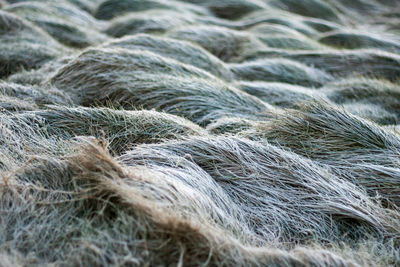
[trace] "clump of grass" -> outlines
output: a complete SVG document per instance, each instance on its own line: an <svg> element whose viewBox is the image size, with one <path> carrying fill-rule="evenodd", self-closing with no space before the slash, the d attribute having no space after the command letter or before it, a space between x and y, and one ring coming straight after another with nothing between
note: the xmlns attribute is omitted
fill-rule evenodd
<svg viewBox="0 0 400 267"><path fill-rule="evenodd" d="M366 33L365 32L349 31L333 31L335 32L330 32L320 37L318 41L324 44L340 48L352 49L371 48L375 48L390 52L394 52L396 53L400 52L400 48L399 41L393 36L386 36L382 34L377 35L370 32Z"/></svg>
<svg viewBox="0 0 400 267"><path fill-rule="evenodd" d="M13 97L13 98L22 100L39 105L51 104L68 105L73 105L73 100L69 95L64 92L53 87L39 86L26 86L14 83L0 82L0 94L6 96Z"/></svg>
<svg viewBox="0 0 400 267"><path fill-rule="evenodd" d="M283 9L288 11L292 13L299 14L304 16L313 17L335 22L340 21L340 17L337 10L327 2L322 0L308 0L304 1L288 0L273 0L268 3L269 5ZM316 9L319 12L315 12Z"/></svg>
<svg viewBox="0 0 400 267"><path fill-rule="evenodd" d="M261 81L280 82L307 86L320 87L334 78L332 76L319 69L305 65L296 61L285 59L262 59L258 60L235 64L230 64L232 71L236 76L236 80Z"/></svg>
<svg viewBox="0 0 400 267"><path fill-rule="evenodd" d="M42 65L40 68L28 70L22 70L7 77L7 81L13 83L29 86L30 85L34 85L43 86L50 77L55 74L57 70L65 65L71 60L73 59L73 56L66 56L54 59Z"/></svg>
<svg viewBox="0 0 400 267"><path fill-rule="evenodd" d="M196 0L185 0L188 2L195 3L203 6L208 8L212 13L218 17L226 19L236 20L251 12L259 10L267 7L262 1L254 0L226 0L216 1L208 0L204 1Z"/></svg>
<svg viewBox="0 0 400 267"><path fill-rule="evenodd" d="M99 24L87 13L71 4L63 2L33 2L23 2L10 5L5 9L6 11L17 15L28 20L44 30L55 39L64 44L70 46L80 48L86 47L92 45L98 44L105 41L107 37L100 33L100 29Z"/></svg>
<svg viewBox="0 0 400 267"><path fill-rule="evenodd" d="M55 3L59 3L62 5L66 3L71 4L90 14L92 14L94 10L97 6L102 0L60 0L56 1L52 0L35 0L31 1L23 0L4 0L7 2L11 4L21 3L26 2L37 2L53 4Z"/></svg>
<svg viewBox="0 0 400 267"><path fill-rule="evenodd" d="M358 116L372 121L380 125L394 125L398 124L399 118L393 113L385 109L381 106L377 104L364 103L362 101L358 102L353 102L342 105L345 110L350 113Z"/></svg>
<svg viewBox="0 0 400 267"><path fill-rule="evenodd" d="M253 32L263 43L269 47L274 48L286 49L297 50L313 50L324 49L325 47L316 41L293 29L287 26L278 24L270 23L263 22L251 27L246 30ZM311 19L308 23L314 23L315 27L319 28L323 28L323 26L318 27L319 21L315 22Z"/></svg>
<svg viewBox="0 0 400 267"><path fill-rule="evenodd" d="M294 60L328 73L337 77L345 78L353 76L363 76L384 79L391 81L397 81L400 69L400 56L396 54L374 49L351 50L341 51L289 51L268 49L266 50L260 50L256 51L251 54L245 55L236 60L240 62L246 60L256 59L262 57L284 58Z"/></svg>
<svg viewBox="0 0 400 267"><path fill-rule="evenodd" d="M351 239L356 240L367 235L384 235L397 232L396 225L391 218L395 213L389 212L370 200L364 192L351 183L343 180L330 173L328 169L322 168L310 161L295 154L267 144L263 145L243 139L224 137L206 138L191 138L186 141L182 141L151 145L142 145L120 157L125 164L152 166L176 166L178 161L180 166L184 166L186 160L180 159L172 160L175 155L182 157L197 164L213 178L240 208L248 225L251 230L263 240L271 242L278 240L282 242L287 242L311 240L319 240L344 241L349 234Z"/></svg>
<svg viewBox="0 0 400 267"><path fill-rule="evenodd" d="M176 40L171 38L160 37L147 34L138 34L133 36L129 36L120 39L114 40L105 45L105 47L118 47L135 50L147 50L156 53L165 57L172 58L180 62L198 67L215 75L216 76L228 81L231 80L233 75L227 66L217 58L202 48L188 42Z"/></svg>
<svg viewBox="0 0 400 267"><path fill-rule="evenodd" d="M189 41L197 44L201 46L217 57L226 62L233 60L236 57L247 51L256 51L265 47L255 36L249 33L234 30L218 26L187 26L174 29L167 33L168 37Z"/></svg>
<svg viewBox="0 0 400 267"><path fill-rule="evenodd" d="M315 50L322 49L325 48L315 41L312 40L306 37L301 38L297 37L285 36L259 36L261 35L257 36L261 41L269 47L274 48L286 49L297 50Z"/></svg>
<svg viewBox="0 0 400 267"><path fill-rule="evenodd" d="M371 196L379 196L390 203L399 204L398 192L399 194L398 178L400 174L400 167L398 158L400 146L400 140L398 135L384 129L373 123L350 114L342 110L326 104L316 103L305 104L301 110L289 110L278 115L274 119L264 123L260 123L257 127L244 133L245 136L273 143L316 161L331 169L338 176L366 189Z"/></svg>
<svg viewBox="0 0 400 267"><path fill-rule="evenodd" d="M18 17L6 12L0 10L0 78L4 78L22 69L33 69L39 67L48 61L53 59L60 55L64 49L59 44L43 31L26 21L21 19Z"/></svg>
<svg viewBox="0 0 400 267"><path fill-rule="evenodd" d="M234 117L223 117L208 125L206 128L210 133L215 134L229 134L234 135L239 133L243 131L249 130L257 125L257 122L255 121L242 118Z"/></svg>
<svg viewBox="0 0 400 267"><path fill-rule="evenodd" d="M323 33L332 31L337 30L338 30L343 27L339 24L333 22L327 21L323 19L313 18L304 18L303 23L308 26L311 27L319 32Z"/></svg>
<svg viewBox="0 0 400 267"><path fill-rule="evenodd" d="M59 144L59 138L55 137L51 138L42 131L38 130L38 125L34 125L25 122L19 118L19 114L14 114L11 112L2 111L0 118L0 135L2 138L0 141L0 152L1 156L0 163L1 182L7 183L9 176L12 176L13 170L17 170L29 162L35 157L47 156L49 155L54 156L64 151L68 151L68 147L65 145Z"/></svg>
<svg viewBox="0 0 400 267"><path fill-rule="evenodd" d="M187 11L204 15L208 14L205 10L200 7L182 2L173 0L166 2L154 0L106 0L101 2L94 13L94 17L98 19L107 20L111 19L129 12L141 12L153 9L163 9L168 10L173 9L183 12Z"/></svg>
<svg viewBox="0 0 400 267"><path fill-rule="evenodd" d="M111 20L109 25L104 32L113 37L119 37L141 33L146 33L157 34L164 33L175 27L194 24L198 21L194 15L187 12L178 11L163 9L154 9L156 10L151 10L139 12L131 12Z"/></svg>
<svg viewBox="0 0 400 267"><path fill-rule="evenodd" d="M347 106L352 105L378 106L383 110L382 112L390 113L392 117L395 117L395 121L391 123L396 125L400 118L400 111L399 113L400 104L399 100L400 96L400 89L398 85L390 82L376 79L358 78L354 78L348 79L341 80L327 84L322 90L330 100L336 103L347 105ZM389 124L389 120L386 124Z"/></svg>
<svg viewBox="0 0 400 267"><path fill-rule="evenodd" d="M363 0L355 0L351 2L348 2L344 0L335 1L329 0L329 3L337 9L340 13L344 14L343 19L349 23L355 24L368 23L371 18L378 17L382 14L379 14L386 9L386 8L377 1ZM367 18L363 20L361 17Z"/></svg>
<svg viewBox="0 0 400 267"><path fill-rule="evenodd" d="M118 48L92 48L86 50L77 56L67 64L58 70L56 74L50 79L54 82L64 88L69 86L77 88L86 82L83 78L86 76L93 76L97 74L101 74L96 81L89 82L105 86L105 81L109 78L109 82L118 78L125 71L127 78L130 72L133 78L137 78L135 74L141 73L142 74L147 73L152 74L156 73L161 74L179 75L185 77L196 77L213 79L216 78L207 72L189 65L184 64L172 59L163 57L154 53L147 51L133 50ZM109 76L104 75L106 70ZM113 77L113 72L115 72Z"/></svg>
<svg viewBox="0 0 400 267"><path fill-rule="evenodd" d="M36 105L32 103L18 98L0 94L0 111L2 112L6 110L7 111L13 112L29 110L34 110L38 109L37 105Z"/></svg>
<svg viewBox="0 0 400 267"><path fill-rule="evenodd" d="M94 14L95 18L105 20L109 20L117 16L127 12L132 12L145 11L151 9L158 9L162 8L165 9L169 9L169 6L159 1L149 0L142 1L132 0L126 0L120 1L112 0L108 0L102 2L98 7Z"/></svg>
<svg viewBox="0 0 400 267"><path fill-rule="evenodd" d="M220 0L0 0L0 87L0 265L41 266L216 266L400 266L400 159L400 115L398 101L399 52L396 35L399 31L400 11L391 0Z"/></svg>
<svg viewBox="0 0 400 267"><path fill-rule="evenodd" d="M394 102L399 96L400 89L398 85L387 81L375 79L365 78L353 78L351 79L344 79L327 84L323 89L332 101L339 103L346 103L350 102L354 100L369 100L372 104L372 98L379 99L379 97L386 97L386 99L382 100L382 105L389 101L390 97Z"/></svg>
<svg viewBox="0 0 400 267"><path fill-rule="evenodd" d="M137 144L158 142L162 140L181 138L184 136L197 135L207 135L206 131L195 124L176 116L158 112L142 110L140 111L132 111L116 110L105 108L85 108L81 107L73 108L68 108L60 106L47 106L48 109L38 111L23 113L18 116L18 120L24 121L30 125L39 125L38 130L50 135L59 138L70 139L76 136L94 136L100 138L106 138L110 146L110 150L115 154L119 154Z"/></svg>
<svg viewBox="0 0 400 267"><path fill-rule="evenodd" d="M74 4L74 5L90 14L92 14L94 13L97 6L101 0L68 0L68 3Z"/></svg>
<svg viewBox="0 0 400 267"><path fill-rule="evenodd" d="M270 23L266 22L261 22L247 28L246 30L256 34L256 35L273 36L277 35L284 36L291 36L296 37L303 38L305 35L294 29L288 26L275 23L271 22Z"/></svg>
<svg viewBox="0 0 400 267"><path fill-rule="evenodd" d="M27 260L34 264L136 264L143 265L172 264L197 265L201 264L242 266L255 265L320 266L321 262L328 263L332 266L340 266L351 263L328 251L319 249L297 249L290 251L269 247L258 247L238 238L243 232L234 232L232 228L221 228L225 221L235 222L235 207L230 205L225 208L215 205L229 200L211 178L192 163L185 162L181 169L164 167L156 169L151 166L126 166L113 159L101 145L84 140L79 142L74 154L61 158L42 158L18 171L11 177L8 184L0 183L0 189L2 193L0 204L5 215L0 220L0 226L7 231L0 238L7 259ZM36 252L31 258L27 257L29 251ZM192 170L195 176L184 173ZM23 186L30 190L19 191ZM41 186L34 181L41 181Z"/></svg>
<svg viewBox="0 0 400 267"><path fill-rule="evenodd" d="M84 52L60 70L51 80L56 87L67 90L76 95L80 104L87 106L98 104L103 105L110 105L127 109L137 108L154 109L176 115L182 116L202 126L207 124L221 117L233 115L254 118L261 117L266 118L265 110L274 110L274 108L258 99L230 86L208 73L197 68L145 51L131 51L124 49L92 49Z"/></svg>
<svg viewBox="0 0 400 267"><path fill-rule="evenodd" d="M306 87L284 83L274 82L268 82L256 81L252 82L246 81L241 81L234 84L237 88L257 97L262 100L270 104L278 106L284 108L294 108L300 103L306 101L310 101L314 99L323 99L326 97L319 91L310 89Z"/></svg>
<svg viewBox="0 0 400 267"><path fill-rule="evenodd" d="M280 9L272 8L270 9L262 9L258 11L253 12L241 19L240 29L247 29L265 23L285 26L302 34L306 36L312 37L318 35L318 31L304 22L310 18L299 16L295 14L278 10Z"/></svg>
<svg viewBox="0 0 400 267"><path fill-rule="evenodd" d="M323 52L312 54L313 53L307 54L308 53L294 55L289 57L290 58L321 69L336 76L343 77L347 77L351 74L369 76L367 75L394 81L396 80L400 70L400 56L391 53L387 53L377 50L359 50L361 51L337 52Z"/></svg>

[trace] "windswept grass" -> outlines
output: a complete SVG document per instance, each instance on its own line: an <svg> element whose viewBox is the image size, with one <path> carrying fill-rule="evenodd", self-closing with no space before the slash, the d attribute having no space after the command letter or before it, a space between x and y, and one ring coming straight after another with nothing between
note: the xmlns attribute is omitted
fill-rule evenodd
<svg viewBox="0 0 400 267"><path fill-rule="evenodd" d="M400 9L393 0L90 0L0 0L0 266L244 266L309 267L400 266L400 50L397 36L400 32Z"/></svg>
<svg viewBox="0 0 400 267"><path fill-rule="evenodd" d="M56 87L63 88L77 95L80 104L87 106L99 104L104 105L111 105L117 107L154 109L181 116L201 125L207 124L214 120L224 116L235 115L246 117L266 117L266 111L275 109L260 100L226 84L210 74L192 66L183 64L171 59L162 57L150 52L140 51L132 51L125 49L92 49L83 53L60 70L51 80Z"/></svg>
<svg viewBox="0 0 400 267"><path fill-rule="evenodd" d="M252 34L233 30L217 26L187 26L174 29L167 33L168 37L189 41L197 44L201 46L217 57L226 62L227 62L247 51L255 51L264 47L263 43Z"/></svg>
<svg viewBox="0 0 400 267"><path fill-rule="evenodd" d="M94 13L95 18L105 20L109 20L115 17L125 14L129 12L134 12L145 11L153 9L161 9L170 10L187 11L195 13L203 14L203 15L208 13L200 7L195 5L187 4L177 1L171 0L167 2L163 1L151 0L105 0L99 5Z"/></svg>
<svg viewBox="0 0 400 267"><path fill-rule="evenodd" d="M40 105L50 104L69 105L73 104L73 101L69 95L64 92L53 87L39 86L25 86L20 84L14 83L0 82L0 94L12 97Z"/></svg>
<svg viewBox="0 0 400 267"><path fill-rule="evenodd" d="M46 62L57 57L63 49L60 45L43 31L26 21L18 17L6 12L0 10L0 78L4 78L11 74L23 69L31 69L38 68Z"/></svg>
<svg viewBox="0 0 400 267"><path fill-rule="evenodd" d="M332 106L317 103L313 103L304 106L302 110L292 110L279 114L271 121L262 123L244 134L257 139L260 138L270 143L275 143L296 153L312 159L325 165L338 175L354 183L363 187L373 196L383 197L387 201L399 206L400 200L398 196L399 188L398 184L400 172L398 157L400 150L400 140L398 135L386 130L371 122L362 119Z"/></svg>
<svg viewBox="0 0 400 267"><path fill-rule="evenodd" d="M394 36L384 36L381 34L374 34L370 32L339 32L341 31L336 32L330 32L322 36L319 40L319 42L332 46L340 48L354 49L371 48L378 48L385 51L392 52L399 52L400 50L399 39Z"/></svg>
<svg viewBox="0 0 400 267"><path fill-rule="evenodd" d="M371 226L376 229L384 229L387 223L388 230L395 226L390 226L390 216L380 219L374 214L379 208L368 201L366 196L348 183L335 177L324 169L320 169L309 160L301 158L294 154L268 145L264 146L247 140L224 138L213 139L201 138L182 142L148 146L142 146L120 157L125 164L142 164L146 166L159 165L173 166L177 163L170 163L173 154L183 157L190 155L188 159L201 167L222 187L245 214L246 221L251 225L251 229L264 240L272 240L288 241L308 239L325 239L334 240L343 231L358 236L357 224L360 228ZM360 238L369 230L363 229ZM352 206L356 203L366 206L360 207ZM348 220L353 220L353 226L348 225ZM279 183L275 180L279 176ZM328 228L333 232L326 232ZM351 230L347 227L356 227ZM380 214L386 213L381 210Z"/></svg>
<svg viewBox="0 0 400 267"><path fill-rule="evenodd" d="M201 1L203 0L185 0L186 2L195 3L208 8L210 11L218 17L226 19L230 19L235 20L240 18L247 14L252 13L250 12L256 11L262 8L266 8L267 7L263 1L255 0L223 0L219 1L207 0Z"/></svg>
<svg viewBox="0 0 400 267"><path fill-rule="evenodd" d="M397 81L398 79L400 68L400 58L398 54L372 49L364 49L360 50L340 51L314 51L288 52L280 50L269 50L259 51L254 54L238 60L241 61L265 56L272 57L285 57L285 58L300 62L326 72L337 77L346 78L353 76L370 76L377 78L393 81Z"/></svg>
<svg viewBox="0 0 400 267"><path fill-rule="evenodd" d="M265 59L261 60L251 61L238 64L230 64L232 71L236 75L236 79L240 80L257 81L281 82L313 87L320 87L327 82L333 79L331 75L320 70L295 61L284 59Z"/></svg>
<svg viewBox="0 0 400 267"><path fill-rule="evenodd" d="M114 37L119 37L141 33L147 33L158 34L167 32L172 28L184 25L189 25L197 23L197 18L190 14L186 11L182 11L158 9L129 13L111 20L109 26L105 29L105 33Z"/></svg>
<svg viewBox="0 0 400 267"><path fill-rule="evenodd" d="M153 52L166 57L171 58L183 63L195 66L211 73L218 77L219 77L228 81L233 79L233 75L228 67L220 60L205 50L200 47L184 41L180 41L170 38L158 37L147 34L138 34L136 35L114 40L105 45L107 47L118 47L135 50L144 50Z"/></svg>
<svg viewBox="0 0 400 267"><path fill-rule="evenodd" d="M83 10L81 10L73 5L65 3L31 2L27 1L7 6L4 10L11 13L18 15L32 22L44 30L55 39L68 46L83 48L92 45L98 44L107 40L106 36L100 33L101 28L96 20Z"/></svg>
<svg viewBox="0 0 400 267"><path fill-rule="evenodd" d="M48 109L32 112L21 113L14 119L23 121L30 125L40 125L39 131L58 137L70 139L76 136L94 136L107 139L112 152L116 153L120 153L137 144L162 141L168 139L180 138L181 136L196 135L206 135L206 131L195 124L176 116L160 113L153 111L130 111L116 110L104 108L67 108L59 106L47 106Z"/></svg>
<svg viewBox="0 0 400 267"><path fill-rule="evenodd" d="M270 104L285 108L294 108L300 103L306 101L310 101L316 99L324 99L326 95L319 91L311 89L297 85L287 84L288 83L270 82L255 81L253 82L246 81L242 81L235 84L238 88Z"/></svg>
<svg viewBox="0 0 400 267"><path fill-rule="evenodd" d="M2 236L3 241L11 240L4 249L8 250L7 258L15 259L15 246L19 247L20 251L33 251L37 253L29 259L32 263L39 264L43 263L42 257L51 257L59 264L78 264L83 262L93 264L177 264L184 263L194 265L204 264L221 265L269 265L306 266L310 264L322 266L321 262L328 262L332 267L351 263L327 251L310 249L298 249L288 252L275 248L258 248L238 239L233 231L228 228L221 228L221 222L206 219L219 214L211 214L208 206L223 200L223 193L218 191L218 186L201 189L186 183L184 179L196 180L175 168L175 173L164 174L167 169L161 170L137 166L128 167L117 162L100 146L85 142L77 147L77 152L63 160L58 159L40 160L33 169L26 167L17 175L18 179L3 189L2 205L7 216L1 220L1 225L6 226L7 234ZM49 166L57 173L61 188L71 190L62 192L58 196L47 193L25 179L32 176L39 180L47 178ZM57 209L47 209L49 201L56 196L60 201ZM21 194L15 191L23 185L16 181L25 181L24 186L32 189ZM198 169L194 169L196 174L206 178L207 174ZM206 197L213 192L218 193L218 199ZM79 197L75 202L68 201L68 196ZM29 216L31 220L20 221L21 216ZM17 232L21 229L30 228L32 232ZM179 183L184 190L175 190ZM38 238L42 239L42 243L32 242ZM229 206L229 213L236 214ZM44 204L35 204L34 199ZM198 194L195 199L193 193Z"/></svg>
<svg viewBox="0 0 400 267"><path fill-rule="evenodd" d="M400 85L375 79L356 78L354 79L347 79L338 81L328 84L323 88L323 92L334 102L339 104L352 105L378 106L384 112L390 114L396 119L390 124L397 124L400 120L400 101L399 103L400 95Z"/></svg>
<svg viewBox="0 0 400 267"><path fill-rule="evenodd" d="M307 0L303 1L289 0L272 0L269 4L276 7L281 8L290 12L306 16L307 17L313 17L322 19L330 21L340 21L339 16L337 10L326 1L322 0ZM316 9L319 12L315 12Z"/></svg>

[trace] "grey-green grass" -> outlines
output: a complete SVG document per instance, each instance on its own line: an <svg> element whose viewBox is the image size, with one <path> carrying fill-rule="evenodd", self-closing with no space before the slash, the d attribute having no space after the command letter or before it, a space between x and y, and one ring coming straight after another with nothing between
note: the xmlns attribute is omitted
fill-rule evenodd
<svg viewBox="0 0 400 267"><path fill-rule="evenodd" d="M226 135L235 135L243 131L251 129L251 128L256 126L258 122L253 120L246 119L238 117L223 117L219 119L218 119L212 123L208 125L207 125L206 129L212 134L219 135L223 134Z"/></svg>
<svg viewBox="0 0 400 267"><path fill-rule="evenodd" d="M73 105L73 100L70 95L56 88L49 86L42 86L38 85L34 86L30 86L22 85L17 83L5 82L0 81L0 94L2 95L11 97L39 105L51 104L55 104L68 106L69 105Z"/></svg>
<svg viewBox="0 0 400 267"><path fill-rule="evenodd" d="M295 14L274 8L269 9L262 9L251 13L242 18L241 21L240 29L247 29L263 23L268 23L285 26L290 28L298 32L307 36L313 36L318 35L318 31L313 28L305 23L307 17L300 16Z"/></svg>
<svg viewBox="0 0 400 267"><path fill-rule="evenodd" d="M94 136L98 138L105 138L109 144L109 149L115 154L119 154L138 144L157 142L193 135L207 135L206 131L197 125L180 117L159 112L143 110L137 111L116 110L107 108L85 108L81 107L69 108L61 106L46 106L44 110L21 113L15 118L18 121L22 121L29 125L38 125L38 131L42 131L46 134L60 138L67 139L71 139L77 136Z"/></svg>
<svg viewBox="0 0 400 267"><path fill-rule="evenodd" d="M293 29L287 26L273 23L262 22L251 27L247 29L249 31L253 33L267 46L271 48L275 48L297 50L320 50L326 48L316 41ZM308 23L322 30L323 26L319 26L322 22L310 20L309 19ZM327 25L324 30L330 31L331 29L326 30Z"/></svg>
<svg viewBox="0 0 400 267"><path fill-rule="evenodd" d="M18 99L20 98L0 94L0 112L8 111L13 112L23 111L32 110L37 110L38 106L37 105L24 100Z"/></svg>
<svg viewBox="0 0 400 267"><path fill-rule="evenodd" d="M229 65L232 71L235 75L236 80L259 81L280 82L293 84L312 87L320 87L333 79L333 76L321 70L292 60L279 58L263 59L233 64Z"/></svg>
<svg viewBox="0 0 400 267"><path fill-rule="evenodd" d="M197 17L187 12L174 10L162 9L152 9L147 11L135 12L130 12L125 15L112 19L104 31L107 34L114 37L119 37L141 33L161 34L166 32L173 28L188 25L196 24L198 21Z"/></svg>
<svg viewBox="0 0 400 267"><path fill-rule="evenodd" d="M11 258L17 252L36 251L28 260L34 264L54 263L63 264L78 264L84 262L90 264L119 264L123 262L156 264L170 262L198 263L207 262L215 264L256 265L270 264L296 266L312 262L316 264L322 260L330 262L334 265L347 263L339 257L325 251L296 250L288 252L271 248L257 248L238 240L237 234L227 232L219 227L217 222L205 222L202 228L198 221L206 219L213 210L202 205L209 205L201 195L212 192L216 187L210 187L197 197L203 202L194 201L193 194L200 191L198 185L187 191L176 191L176 182L182 179L195 182L203 181L207 174L190 164L183 170L192 172L203 177L199 180L172 167L166 177L166 171L135 167L131 169L116 163L101 146L85 142L77 147L79 153L60 157L55 156L49 157L43 156L12 171L6 182L1 184L3 195L1 203L3 210L8 216L2 217L1 224L7 230L7 234L2 236L3 241L9 241L6 247ZM189 205L191 211L184 216L167 200L174 200L182 205ZM165 196L165 204L160 206L159 196ZM170 213L160 212L162 206L164 211L168 206L172 207ZM21 228L34 230L31 235L26 231L21 232ZM20 221L25 216L30 216L30 221ZM153 193L141 195L148 188ZM193 256L193 252L199 249L199 244L205 244L200 246L200 251ZM148 245L144 248L140 245L143 241ZM130 244L129 248L118 244ZM39 238L43 241L39 243L34 241ZM45 142L38 146L49 146ZM188 185L182 180L182 187ZM21 192L21 187L29 190ZM79 245L71 247L71 242ZM233 212L231 207L226 211ZM214 197L212 201L220 201ZM176 257L180 254L186 257ZM48 206L57 208L47 209Z"/></svg>
<svg viewBox="0 0 400 267"><path fill-rule="evenodd" d="M313 90L313 89L297 85L293 85L288 83L273 82L255 81L242 81L235 83L235 86L241 90L259 98L267 103L278 106L284 108L296 108L300 102L309 101L317 99L323 99L327 100L324 93L318 90Z"/></svg>
<svg viewBox="0 0 400 267"><path fill-rule="evenodd" d="M57 87L68 91L77 97L79 104L86 106L98 105L120 107L127 109L138 108L153 109L184 117L202 126L207 124L221 117L235 115L250 118L267 118L266 111L275 109L273 107L256 98L229 85L212 75L200 69L179 62L169 58L165 58L147 51L120 49L109 49L104 48L87 50L62 68L51 79L51 83Z"/></svg>
<svg viewBox="0 0 400 267"><path fill-rule="evenodd" d="M228 81L233 80L233 75L228 67L220 60L199 46L184 41L180 41L175 39L156 36L148 34L136 34L136 35L114 40L104 45L106 47L118 47L135 50L145 50L153 52L166 57L171 58L183 63L195 66L211 73L216 76Z"/></svg>
<svg viewBox="0 0 400 267"><path fill-rule="evenodd" d="M127 167L117 162L99 145L84 141L76 147L77 152L63 159L57 158L40 159L36 162L21 169L10 178L8 184L0 183L2 198L0 204L6 216L1 216L0 225L8 231L0 238L6 245L2 257L12 262L19 261L34 264L96 264L100 265L141 264L182 264L195 265L204 264L228 266L259 266L263 265L284 266L323 266L326 262L331 266L341 266L353 263L322 249L298 249L287 251L274 248L260 248L245 244L237 238L235 234L221 228L218 222L207 221L209 209L204 210L206 203L198 202L193 197L193 190L199 192L196 187L191 187L181 179L189 179L174 168L176 174L170 173L168 177L160 170L137 166ZM38 186L33 179L41 180L43 185L50 181L49 168L58 175L58 187L64 191L52 191L43 186ZM174 187L178 182L188 190L179 191ZM30 258L20 256L28 251L36 251ZM188 206L188 210L174 208L175 204ZM220 199L209 199L209 204L220 201ZM54 198L60 200L56 205L51 203ZM197 170L192 168L197 174L205 175ZM30 188L21 193L20 188ZM197 196L204 200L204 193ZM20 220L28 216L31 220ZM208 192L216 190L210 187ZM39 237L42 242L35 242Z"/></svg>
<svg viewBox="0 0 400 267"><path fill-rule="evenodd" d="M300 37L300 38L305 36L305 35L294 29L288 26L279 24L273 22L267 23L269 22L261 22L247 28L246 30L256 34L258 35L273 36L278 35L287 36Z"/></svg>
<svg viewBox="0 0 400 267"><path fill-rule="evenodd" d="M245 221L241 224L248 224L250 229L265 242L277 240L284 242L326 239L335 242L336 238L351 236L351 241L369 234L396 234L398 230L397 223L390 218L395 214L380 208L378 204L370 203L365 193L354 185L333 175L326 169L320 168L309 160L292 153L267 144L263 145L244 139L221 137L212 138L200 137L181 141L151 145L142 145L121 156L121 160L126 164L140 164L157 169L161 166L176 166L175 161L180 162L180 167L185 164L183 159L173 159L175 155L186 158L197 164L213 178L231 198L244 214ZM353 224L348 224L349 219ZM371 225L372 229L368 230Z"/></svg>
<svg viewBox="0 0 400 267"><path fill-rule="evenodd" d="M303 15L307 17L313 17L335 22L340 21L337 10L326 1L322 0L306 0L302 1L290 0L275 0L267 2L269 5L280 8L287 11L298 14ZM316 9L319 12L315 12Z"/></svg>
<svg viewBox="0 0 400 267"><path fill-rule="evenodd" d="M281 113L267 122L262 122L252 129L242 132L243 136L270 143L275 144L316 161L331 169L333 173L366 189L371 196L383 198L387 202L399 205L400 201L398 197L400 172L398 156L400 151L400 141L399 136L387 130L372 122L350 114L342 109L325 103L312 102L306 104L299 110L289 110Z"/></svg>
<svg viewBox="0 0 400 267"><path fill-rule="evenodd" d="M385 51L399 53L400 49L399 40L395 35L389 35L379 34L371 32L345 31L332 31L334 32L329 32L321 36L318 41L324 44L335 47L347 49L377 48Z"/></svg>
<svg viewBox="0 0 400 267"><path fill-rule="evenodd" d="M394 113L387 110L378 104L375 104L362 101L355 101L353 102L342 104L342 106L347 112L372 121L380 125L397 125L399 121L398 116Z"/></svg>
<svg viewBox="0 0 400 267"><path fill-rule="evenodd" d="M71 4L60 2L56 3L42 2L24 2L13 4L8 6L3 10L15 14L32 22L36 25L44 30L55 39L64 44L72 47L83 48L91 45L95 45L103 42L108 39L105 35L100 33L102 25L94 19L86 12Z"/></svg>
<svg viewBox="0 0 400 267"><path fill-rule="evenodd" d="M333 102L339 104L350 105L355 104L353 105L377 106L381 108L383 113L384 112L391 114L395 119L391 124L397 124L400 119L400 115L399 111L400 105L400 87L398 84L371 78L355 78L351 79L346 79L333 82L326 85L322 91Z"/></svg>
<svg viewBox="0 0 400 267"><path fill-rule="evenodd" d="M9 13L0 10L0 78L4 78L23 69L34 69L40 67L45 63L59 56L64 49L62 46L43 31L27 21Z"/></svg>
<svg viewBox="0 0 400 267"><path fill-rule="evenodd" d="M236 57L247 51L256 51L265 47L263 43L250 33L238 31L223 27L217 26L199 26L190 26L175 28L165 34L169 37L189 41L197 44L201 46L217 57L226 62L232 61Z"/></svg>
<svg viewBox="0 0 400 267"><path fill-rule="evenodd" d="M400 136L398 121L399 60L398 41L400 9L390 0L220 0L0 0L0 198L0 266L341 266L400 266L399 158Z"/></svg>
<svg viewBox="0 0 400 267"><path fill-rule="evenodd" d="M247 55L244 55L235 59L238 62L254 60L261 57L276 58L284 58L300 62L303 64L316 68L320 71L324 71L327 73L340 78L345 78L353 76L362 76L371 77L379 79L383 79L396 82L400 73L400 56L395 53L391 53L377 49L368 49L346 50L341 51L337 50L305 51L294 51L275 49L267 49L263 50L259 50Z"/></svg>
<svg viewBox="0 0 400 267"><path fill-rule="evenodd" d="M313 40L306 37L296 36L297 37L287 36L278 36L280 35L275 36L257 35L258 39L262 42L269 47L274 48L286 49L297 50L313 50L324 49L324 46Z"/></svg>
<svg viewBox="0 0 400 267"><path fill-rule="evenodd" d="M311 27L319 32L323 33L332 31L340 29L342 26L339 24L322 19L305 17L303 21L302 22L306 25L310 27Z"/></svg>
<svg viewBox="0 0 400 267"><path fill-rule="evenodd" d="M214 14L218 17L226 19L236 20L254 11L256 11L262 8L266 8L267 6L263 1L255 0L222 0L218 1L208 0L202 1L204 0L180 0L183 2L187 2L194 3L198 4L207 8Z"/></svg>
<svg viewBox="0 0 400 267"><path fill-rule="evenodd" d="M149 10L154 9L166 9L164 10L174 9L178 11L183 12L187 11L196 14L206 15L207 11L202 8L198 6L185 3L173 0L168 1L146 0L103 0L98 6L94 14L94 18L105 20L109 20L115 17L125 14L129 12L140 12Z"/></svg>
<svg viewBox="0 0 400 267"><path fill-rule="evenodd" d="M36 85L41 86L45 84L50 76L55 74L58 70L60 68L67 64L71 60L74 58L71 54L66 56L60 57L56 59L49 61L41 66L40 68L28 70L22 70L11 75L7 77L6 81L12 83L29 86L30 85Z"/></svg>
<svg viewBox="0 0 400 267"><path fill-rule="evenodd" d="M54 4L55 3L60 3L62 4L67 3L72 4L77 7L91 14L95 11L94 10L97 6L101 0L3 0L11 4L13 4L27 2L38 2Z"/></svg>

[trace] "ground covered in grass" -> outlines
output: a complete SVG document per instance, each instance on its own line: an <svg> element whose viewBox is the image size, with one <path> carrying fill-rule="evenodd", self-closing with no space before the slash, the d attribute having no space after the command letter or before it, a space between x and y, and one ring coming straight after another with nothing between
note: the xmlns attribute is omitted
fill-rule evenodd
<svg viewBox="0 0 400 267"><path fill-rule="evenodd" d="M393 0L32 0L0 0L0 266L400 266L400 3Z"/></svg>

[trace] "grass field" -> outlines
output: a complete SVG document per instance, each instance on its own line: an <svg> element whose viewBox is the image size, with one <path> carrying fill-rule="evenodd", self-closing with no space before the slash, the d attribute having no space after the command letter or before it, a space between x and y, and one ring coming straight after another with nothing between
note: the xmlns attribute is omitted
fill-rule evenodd
<svg viewBox="0 0 400 267"><path fill-rule="evenodd" d="M400 2L395 0L37 0L0 0L0 266L335 266L400 266Z"/></svg>

